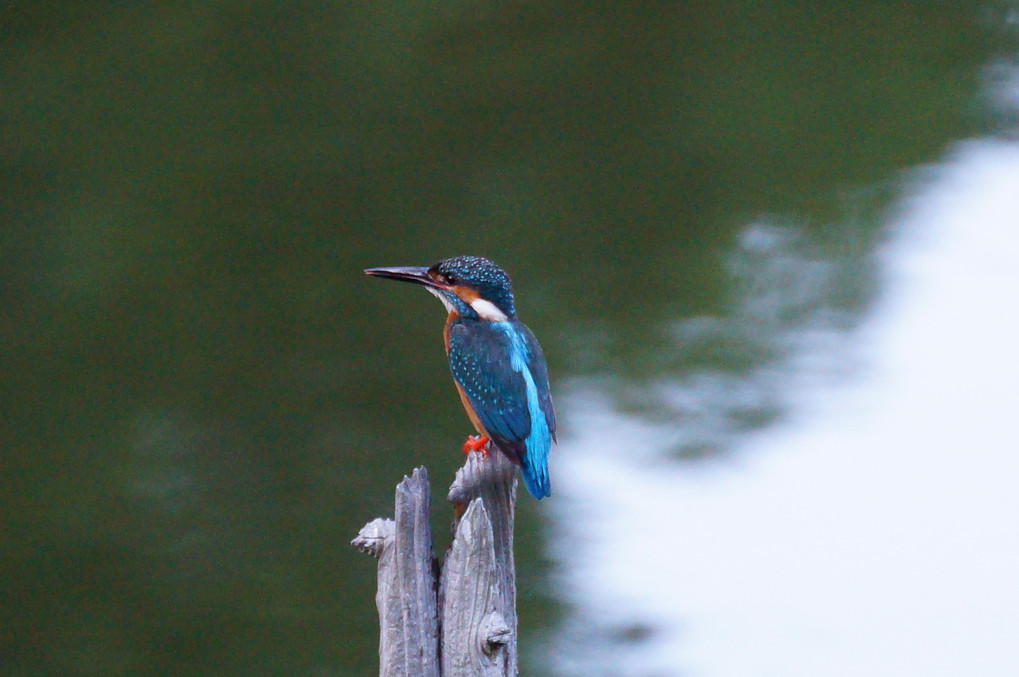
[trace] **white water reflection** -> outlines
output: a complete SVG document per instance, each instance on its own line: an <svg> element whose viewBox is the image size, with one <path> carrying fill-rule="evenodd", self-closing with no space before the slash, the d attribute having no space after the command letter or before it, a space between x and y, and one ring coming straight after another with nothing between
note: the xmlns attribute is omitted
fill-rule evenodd
<svg viewBox="0 0 1019 677"><path fill-rule="evenodd" d="M559 674L743 676L922 675L1019 675L1019 357L1019 144L987 141L962 144L945 163L924 173L918 194L903 200L882 256L886 290L870 320L851 337L861 370L850 383L831 385L811 379L811 360L793 368L802 376L786 399L792 415L783 423L744 439L736 453L713 465L677 464L664 457L675 431L620 415L580 384L565 396L572 440L557 451L553 536L571 619L549 649L548 661Z"/></svg>

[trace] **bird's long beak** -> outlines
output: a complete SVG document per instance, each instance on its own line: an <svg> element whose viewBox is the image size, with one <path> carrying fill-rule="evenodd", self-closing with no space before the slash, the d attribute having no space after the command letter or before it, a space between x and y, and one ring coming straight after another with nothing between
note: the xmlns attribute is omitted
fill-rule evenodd
<svg viewBox="0 0 1019 677"><path fill-rule="evenodd" d="M448 288L434 280L428 273L428 269L424 267L404 266L396 267L381 267L365 269L365 273L370 276L382 277L388 279L409 282L435 288L443 289Z"/></svg>

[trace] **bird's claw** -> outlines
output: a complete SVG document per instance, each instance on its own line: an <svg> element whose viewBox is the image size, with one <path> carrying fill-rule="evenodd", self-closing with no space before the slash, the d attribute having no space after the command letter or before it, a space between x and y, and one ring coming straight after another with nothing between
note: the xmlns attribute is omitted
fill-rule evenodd
<svg viewBox="0 0 1019 677"><path fill-rule="evenodd" d="M489 438L479 435L478 436L472 435L468 437L463 446L463 453L467 454L471 451L479 451L483 457L487 457L488 452L487 447L489 442Z"/></svg>

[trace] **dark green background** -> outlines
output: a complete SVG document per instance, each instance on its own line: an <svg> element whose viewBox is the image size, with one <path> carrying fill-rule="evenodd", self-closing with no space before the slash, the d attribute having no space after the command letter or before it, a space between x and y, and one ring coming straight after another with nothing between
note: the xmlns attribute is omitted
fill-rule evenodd
<svg viewBox="0 0 1019 677"><path fill-rule="evenodd" d="M678 318L730 316L738 290L725 264L741 229L760 215L777 215L801 228L821 257L839 259L845 273L824 299L853 324L874 293L871 256L881 237L879 215L905 169L934 160L951 142L994 126L981 99L987 66L1015 49L999 26L1004 6L974 2L583 2L441 3L181 2L94 3L6 2L0 10L0 270L3 385L0 583L0 672L6 675L366 675L377 669L373 564L346 545L366 520L391 511L393 485L417 464L426 464L441 494L462 458L456 448L469 431L441 353L442 308L420 291L363 277L364 266L428 263L463 252L490 256L514 276L520 313L546 346L555 390L588 378L624 408L683 424L682 417L653 395L649 383L700 368L740 373L773 359L774 344L717 331L677 353L668 332ZM525 674L545 674L527 660L528 640L554 629L559 613L537 526L554 497L540 504L524 498L517 544ZM732 426L756 427L781 416L780 405L733 413ZM682 457L725 452L708 439L704 448L677 450ZM441 545L448 517L440 506L435 520ZM569 438L571 410L561 405L562 434Z"/></svg>

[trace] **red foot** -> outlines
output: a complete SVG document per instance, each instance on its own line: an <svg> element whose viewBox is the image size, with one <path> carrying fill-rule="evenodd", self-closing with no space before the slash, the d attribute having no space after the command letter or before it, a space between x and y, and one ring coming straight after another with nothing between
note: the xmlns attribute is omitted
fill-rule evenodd
<svg viewBox="0 0 1019 677"><path fill-rule="evenodd" d="M487 447L489 440L486 436L474 436L472 435L468 437L463 446L463 453L467 454L471 451L480 451L483 457L487 457L488 452Z"/></svg>

